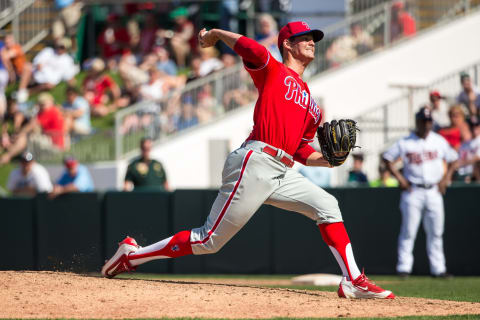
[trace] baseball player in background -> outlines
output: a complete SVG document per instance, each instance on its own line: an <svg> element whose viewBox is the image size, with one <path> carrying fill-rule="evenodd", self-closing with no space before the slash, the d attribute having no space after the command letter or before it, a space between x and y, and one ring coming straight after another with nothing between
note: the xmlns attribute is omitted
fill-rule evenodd
<svg viewBox="0 0 480 320"><path fill-rule="evenodd" d="M457 165L457 153L452 149L444 138L432 131L433 119L429 107L422 107L416 115L416 130L409 135L399 140L384 153L383 157L388 169L397 179L403 191L401 195L400 206L402 217L402 222L398 242L398 254L397 273L404 278L411 273L414 260L412 253L417 232L422 219L427 238L427 252L430 264L430 273L436 277L448 277L443 247L444 215L444 207L442 194L445 194L447 184L450 180ZM394 164L400 158L403 163L403 174L395 168ZM448 163L446 171L444 164Z"/></svg>
<svg viewBox="0 0 480 320"><path fill-rule="evenodd" d="M141 249L132 238L128 237L122 241L116 253L102 268L102 274L109 278L123 272L133 270L140 264L156 259L173 258L191 254L199 255L215 253L243 227L263 203L300 213L316 221L324 240L330 248L344 274L338 290L339 297L356 298L394 298L393 293L376 286L357 267L348 235L345 229L337 201L334 197L315 185L292 168L294 161L310 166L329 166L327 161L309 145L313 140L322 117L321 111L310 93L308 86L302 79L302 74L315 55L315 43L323 38L323 31L313 30L303 21L289 23L279 31L278 44L284 63L276 61L267 49L253 40L239 34L219 29L201 30L198 37L202 48L213 47L220 39L240 56L259 93L253 116L254 125L251 133L241 147L228 155L222 174L222 185L207 220L202 227L180 232L166 239Z"/></svg>

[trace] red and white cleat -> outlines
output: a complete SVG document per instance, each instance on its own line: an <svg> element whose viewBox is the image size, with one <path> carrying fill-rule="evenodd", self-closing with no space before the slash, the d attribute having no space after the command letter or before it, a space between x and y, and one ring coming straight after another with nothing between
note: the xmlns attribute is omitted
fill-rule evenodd
<svg viewBox="0 0 480 320"><path fill-rule="evenodd" d="M391 291L385 290L376 285L370 280L369 280L362 271L362 274L353 281L348 281L345 276L340 283L338 291L338 296L342 298L365 299L377 298L378 299L394 299L395 295Z"/></svg>
<svg viewBox="0 0 480 320"><path fill-rule="evenodd" d="M106 262L101 271L102 275L108 278L112 278L121 273L135 271L136 267L132 267L128 259L129 254L138 250L139 246L133 238L127 236L124 240L119 243L119 247L113 257Z"/></svg>

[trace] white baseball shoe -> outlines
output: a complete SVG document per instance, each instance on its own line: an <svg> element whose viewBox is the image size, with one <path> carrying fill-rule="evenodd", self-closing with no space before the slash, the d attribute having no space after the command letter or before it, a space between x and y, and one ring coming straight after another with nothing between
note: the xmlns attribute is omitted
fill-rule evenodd
<svg viewBox="0 0 480 320"><path fill-rule="evenodd" d="M112 278L121 273L135 271L136 267L132 267L128 259L129 254L138 250L139 246L133 238L127 236L124 240L119 243L119 247L113 257L106 262L101 271L102 275L108 278Z"/></svg>
<svg viewBox="0 0 480 320"><path fill-rule="evenodd" d="M378 299L394 299L395 295L391 291L385 290L376 285L370 280L366 276L362 271L362 274L353 281L348 281L345 276L340 283L338 291L338 296L342 298L365 299L377 298Z"/></svg>

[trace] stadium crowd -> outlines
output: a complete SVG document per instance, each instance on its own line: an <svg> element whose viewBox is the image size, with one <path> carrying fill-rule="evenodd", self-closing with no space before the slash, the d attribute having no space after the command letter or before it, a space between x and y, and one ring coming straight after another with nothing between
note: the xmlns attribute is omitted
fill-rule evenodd
<svg viewBox="0 0 480 320"><path fill-rule="evenodd" d="M0 119L1 125L0 164L6 164L18 155L21 161L24 150L47 150L60 153L68 152L76 142L95 133L94 118L111 117L113 113L138 102L149 103L149 107L128 114L122 121L119 133L141 132L148 127L155 127L152 138L174 133L211 120L217 116L255 100L257 93L244 69L234 69L239 60L233 52L223 47L202 49L197 45L196 30L193 20L195 13L192 7L175 6L171 3L142 3L112 6L104 24L96 31L97 54L79 63L73 57L78 47L75 36L82 9L81 1L58 1L59 18L53 22L52 46L46 46L30 59L12 34L4 34L0 41ZM462 181L480 181L480 172L478 168L480 130L478 124L480 93L472 84L468 74L463 74L461 80L463 89L455 99L456 104L449 109L444 96L437 91L431 91L429 106L434 114L435 128L460 154L461 165L455 178ZM376 48L372 36L358 23L352 23L349 34L334 39L325 51L325 58L330 67L336 67ZM267 47L276 58L280 59L277 45L278 21L282 22L282 17L275 19L266 12L258 15L255 39ZM405 8L401 0L392 6L391 41L416 34L415 21ZM370 181L363 171L363 155L356 154L353 168L349 174L348 185L397 186L384 167L379 168L380 180ZM221 23L225 26L235 24L232 14L224 14ZM221 81L210 81L204 77L222 70ZM322 176L322 186L330 186L329 177ZM74 23L66 24L63 15L70 15Z"/></svg>

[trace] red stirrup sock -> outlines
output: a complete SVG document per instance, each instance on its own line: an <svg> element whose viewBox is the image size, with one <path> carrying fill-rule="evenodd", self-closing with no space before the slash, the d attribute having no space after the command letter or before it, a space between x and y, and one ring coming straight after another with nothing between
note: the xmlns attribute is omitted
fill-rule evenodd
<svg viewBox="0 0 480 320"><path fill-rule="evenodd" d="M338 223L320 224L319 227L322 237L332 252L342 270L343 276L347 277L351 281L352 281L361 275L354 258L350 241L343 222L336 222Z"/></svg>
<svg viewBox="0 0 480 320"><path fill-rule="evenodd" d="M190 231L181 231L173 236L166 239L160 241L149 246L142 248L128 256L129 261L132 266L136 266L152 260L161 259L174 258L186 255L192 254L192 250L190 242Z"/></svg>

